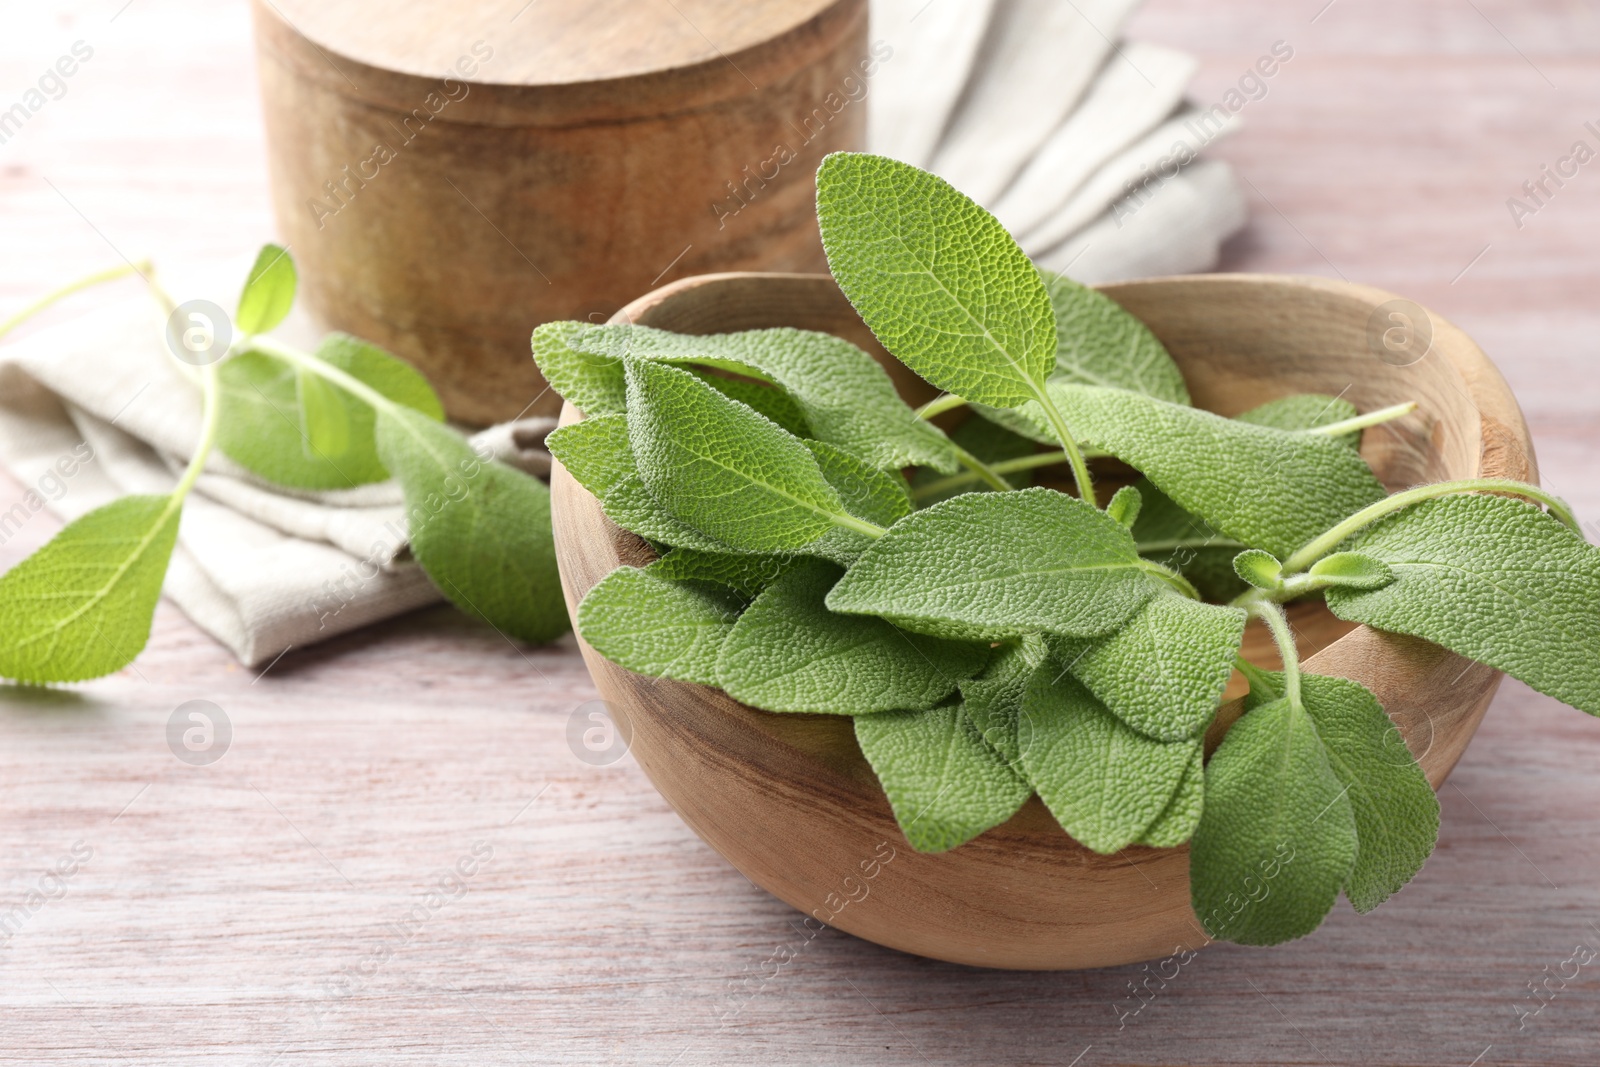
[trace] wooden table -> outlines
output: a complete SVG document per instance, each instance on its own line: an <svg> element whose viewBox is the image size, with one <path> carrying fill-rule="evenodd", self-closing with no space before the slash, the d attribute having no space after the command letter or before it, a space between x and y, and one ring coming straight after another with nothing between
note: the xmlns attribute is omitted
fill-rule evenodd
<svg viewBox="0 0 1600 1067"><path fill-rule="evenodd" d="M33 1064L979 1064L1244 1063L1592 1064L1600 1060L1600 960L1588 966L1519 1031L1517 1010L1581 943L1600 948L1600 724L1509 681L1444 793L1440 847L1419 879L1376 914L1360 919L1342 905L1315 936L1279 949L1208 948L1133 1017L1140 967L1057 974L988 973L899 955L830 930L811 938L792 911L746 882L679 823L629 759L601 768L577 760L566 741L569 717L595 694L572 645L522 650L447 609L433 609L319 648L294 651L259 678L163 605L149 652L121 675L69 691L0 693L0 913L23 901L58 860L76 868L0 949L0 1062ZM1600 520L1600 384L1593 347L1600 328L1600 161L1584 168L1518 228L1506 201L1600 121L1600 14L1568 0L1150 0L1133 33L1203 55L1196 96L1214 101L1279 39L1295 53L1244 112L1248 129L1217 149L1249 181L1255 221L1227 250L1225 268L1343 275L1400 291L1458 321L1497 359L1526 405L1547 484ZM196 0L77 1L8 8L0 60L14 96L80 39L95 50L67 87L0 149L0 307L18 306L58 282L138 254L238 278L271 227L244 4ZM211 767L179 763L165 743L169 714L190 699L215 701L233 722L232 748ZM42 516L0 550L7 567L51 534Z"/></svg>

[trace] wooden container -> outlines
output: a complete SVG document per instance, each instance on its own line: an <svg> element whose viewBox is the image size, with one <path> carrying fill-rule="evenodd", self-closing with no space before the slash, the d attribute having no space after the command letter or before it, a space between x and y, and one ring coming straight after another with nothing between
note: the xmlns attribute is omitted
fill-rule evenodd
<svg viewBox="0 0 1600 1067"><path fill-rule="evenodd" d="M257 0L253 9L278 227L300 266L304 298L325 325L376 341L418 366L435 383L451 416L474 424L557 410L529 356L531 329L559 317L603 321L634 296L669 278L720 269L813 270L824 266L814 213L814 171L825 152L862 147L869 82L888 50L868 54L865 0L410 0L399 7L360 0Z"/></svg>
<svg viewBox="0 0 1600 1067"><path fill-rule="evenodd" d="M1155 958L1206 942L1190 906L1187 847L1162 850L1133 846L1114 856L1097 856L1068 837L1034 797L1009 822L946 854L920 855L906 845L878 783L861 755L848 717L774 714L745 707L716 689L635 675L579 644L601 695L631 730L633 754L662 794L696 832L754 882L816 919L889 947L960 963L1009 968L1086 968ZM1432 315L1432 349L1407 367L1375 354L1368 337L1391 323L1378 309L1394 298L1379 290L1316 278L1222 275L1138 281L1101 289L1155 331L1181 366L1196 405L1230 416L1292 392L1341 393L1364 412L1410 399L1421 403L1417 414L1364 434L1362 452L1391 491L1421 482L1482 476L1536 480L1531 444L1519 409L1498 371L1463 332ZM1500 673L1422 641L1340 622L1318 604L1290 608L1308 671L1357 679L1377 694L1437 789L1464 751L1499 684ZM788 325L827 331L857 342L896 370L828 276L731 275L684 279L630 304L617 318L692 334ZM556 544L567 601L574 611L587 590L618 565L643 565L653 557L648 544L610 523L594 499L558 465L553 480ZM1245 655L1258 664L1278 665L1269 638L1253 629L1246 634ZM1226 704L1207 742L1213 748L1240 709ZM568 404L563 422L582 417Z"/></svg>

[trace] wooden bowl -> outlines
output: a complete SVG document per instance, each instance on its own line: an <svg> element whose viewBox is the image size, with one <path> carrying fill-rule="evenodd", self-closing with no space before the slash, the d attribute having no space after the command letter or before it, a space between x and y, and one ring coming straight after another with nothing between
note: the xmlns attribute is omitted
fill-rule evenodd
<svg viewBox="0 0 1600 1067"><path fill-rule="evenodd" d="M1069 838L1034 797L1011 820L948 854L922 855L908 848L845 717L774 714L746 707L715 689L632 674L579 642L597 688L632 736L632 753L665 798L697 833L755 883L817 920L902 951L973 965L1037 969L1093 968L1159 957L1206 941L1190 906L1187 849L1129 848L1114 856L1098 856ZM1424 481L1486 476L1536 480L1532 448L1519 408L1495 367L1465 333L1412 305L1403 306L1431 326L1431 348L1414 364L1381 346L1395 297L1378 290L1319 278L1222 275L1155 279L1101 289L1151 327L1180 364L1197 405L1230 416L1291 392L1339 393L1365 411L1407 400L1420 402L1418 413L1365 434L1361 450L1391 491ZM1340 622L1315 604L1294 611L1307 670L1356 679L1377 694L1437 788L1460 758L1498 687L1500 673L1422 641ZM877 343L827 276L726 274L684 279L633 302L617 318L691 334L786 326L828 331L861 344L906 383L908 377ZM649 545L608 521L593 497L557 466L553 480L556 543L567 601L574 611L585 593L612 569L653 559ZM1269 643L1250 633L1245 654L1258 664L1274 662ZM1219 718L1212 744L1238 715L1236 700ZM568 404L563 421L582 417Z"/></svg>
<svg viewBox="0 0 1600 1067"><path fill-rule="evenodd" d="M825 267L814 208L814 174L824 153L864 147L869 82L882 60L867 49L867 0L411 0L401 5L370 0L255 0L253 7L274 200L280 233L297 258L306 302L324 324L382 344L425 372L453 418L479 424L556 411L560 399L545 389L527 350L531 326L553 319L603 319L663 279L726 270L817 270Z"/></svg>

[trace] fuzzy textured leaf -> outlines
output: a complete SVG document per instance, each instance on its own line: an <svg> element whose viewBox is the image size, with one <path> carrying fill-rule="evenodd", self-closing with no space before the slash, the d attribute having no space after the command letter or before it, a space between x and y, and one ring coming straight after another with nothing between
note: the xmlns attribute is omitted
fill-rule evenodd
<svg viewBox="0 0 1600 1067"><path fill-rule="evenodd" d="M909 629L942 636L995 640L1039 630L1069 636L1097 636L1122 625L1153 592L1128 530L1083 502L1045 488L960 496L906 517L867 549L828 598L833 611L883 616Z"/></svg>
<svg viewBox="0 0 1600 1067"><path fill-rule="evenodd" d="M1440 824L1440 808L1434 792L1397 728L1372 693L1359 683L1342 678L1306 674L1302 676L1302 700L1324 746L1331 768L1349 792L1358 843L1355 863L1344 891L1357 912L1369 913L1405 885L1421 868L1434 848ZM1282 692L1283 674L1262 671L1246 700L1247 711L1278 698Z"/></svg>
<svg viewBox="0 0 1600 1067"><path fill-rule="evenodd" d="M1442 497L1413 505L1356 534L1346 546L1388 564L1396 579L1373 592L1334 587L1326 592L1328 607L1341 618L1423 638L1514 676L1535 689L1589 713L1600 713L1600 551L1534 505L1506 497L1473 494Z"/></svg>
<svg viewBox="0 0 1600 1067"><path fill-rule="evenodd" d="M835 526L834 517L844 514L844 505L804 443L743 404L726 397L682 369L633 359L626 366L630 439L636 463L645 486L673 518L736 548L760 551L795 549L813 542Z"/></svg>
<svg viewBox="0 0 1600 1067"><path fill-rule="evenodd" d="M484 619L509 636L535 643L554 640L570 628L557 570L550 519L550 492L542 482L520 471L480 458L461 436L423 413L401 407L378 412L375 441L383 463L398 479L406 501L411 551L436 585L457 606Z"/></svg>
<svg viewBox="0 0 1600 1067"><path fill-rule="evenodd" d="M1232 671L1232 665L1242 639L1247 614L1242 609L1196 602L1166 588L1153 595L1122 627L1109 636L1094 641L1050 640L1055 657L1123 722L1158 741L1176 741L1191 738L1210 723Z"/></svg>
<svg viewBox="0 0 1600 1067"><path fill-rule="evenodd" d="M714 686L718 684L717 656L745 604L736 593L705 582L669 581L647 570L623 567L610 573L589 591L578 608L577 625L582 638L613 663L640 674Z"/></svg>
<svg viewBox="0 0 1600 1067"><path fill-rule="evenodd" d="M1313 722L1305 711L1282 699L1254 708L1231 727L1206 768L1204 812L1190 844L1192 906L1210 936L1253 945L1275 944L1309 934L1321 923L1351 874L1357 851L1356 825L1346 787L1335 773Z"/></svg>
<svg viewBox="0 0 1600 1067"><path fill-rule="evenodd" d="M275 485L314 490L337 489L386 480L391 474L380 460L374 440L374 412L370 405L318 377L299 371L291 364L258 351L244 351L218 367L220 413L217 445L234 461ZM317 348L316 357L363 382L387 398L436 420L444 419L442 405L424 377L412 367L380 348L344 334L331 334ZM333 421L341 424L345 448L336 452L321 434ZM308 395L317 411L305 407Z"/></svg>
<svg viewBox="0 0 1600 1067"><path fill-rule="evenodd" d="M896 711L855 717L854 728L860 747L882 784L897 821L911 846L919 852L945 852L1008 820L1032 794L1032 789L984 739L958 703L920 711Z"/></svg>
<svg viewBox="0 0 1600 1067"><path fill-rule="evenodd" d="M626 384L620 363L615 357L590 353L574 346L573 341L596 328L590 324L580 321L563 320L543 324L534 330L531 340L534 361L551 388L581 411L587 419L598 415L623 413L626 409Z"/></svg>
<svg viewBox="0 0 1600 1067"><path fill-rule="evenodd" d="M1095 852L1109 855L1137 841L1163 815L1188 769L1198 742L1161 743L1138 733L1119 720L1074 679L1048 663L1034 673L1025 694L1020 733L1021 761L1028 779L1057 820L1071 836Z"/></svg>
<svg viewBox="0 0 1600 1067"><path fill-rule="evenodd" d="M1192 837L1203 814L1204 802L1204 758L1203 745L1196 744L1190 762L1178 787L1163 813L1138 839L1136 843L1153 848L1172 848L1182 844Z"/></svg>
<svg viewBox="0 0 1600 1067"><path fill-rule="evenodd" d="M128 496L91 511L66 526L42 548L0 577L0 676L31 684L83 681L113 673L134 660L147 644L151 622L177 535L182 500L167 496Z"/></svg>
<svg viewBox="0 0 1600 1067"><path fill-rule="evenodd" d="M689 580L715 583L733 589L750 600L789 569L806 557L778 554L743 554L708 552L690 548L677 547L647 567L645 571L659 578L677 581Z"/></svg>
<svg viewBox="0 0 1600 1067"><path fill-rule="evenodd" d="M1343 421L1357 416L1359 412L1354 404L1342 398L1320 394L1295 394L1261 405L1236 416L1234 420L1288 431L1307 430ZM1362 431L1356 430L1331 438L1352 448L1359 446Z"/></svg>
<svg viewBox="0 0 1600 1067"><path fill-rule="evenodd" d="M1047 659L1048 651L1040 635L1029 635L1003 645L992 653L989 663L980 675L960 682L964 711L985 742L1015 766L1020 766L1020 723L1024 695L1035 672Z"/></svg>
<svg viewBox="0 0 1600 1067"><path fill-rule="evenodd" d="M882 618L837 615L826 608L824 599L841 574L839 567L822 560L808 560L785 572L762 592L744 613L723 645L717 667L720 685L735 699L770 711L852 715L897 710L919 710L931 707L955 691L960 680L982 670L990 651L984 644L948 641L900 631Z"/></svg>
<svg viewBox="0 0 1600 1067"><path fill-rule="evenodd" d="M619 382L623 376L622 361L625 357L688 366L709 366L773 383L763 395L745 396L760 385L707 378L715 387L754 406L793 432L799 432L761 406L783 396L813 437L851 451L879 470L926 464L949 474L959 466L956 452L940 430L921 419L900 398L887 372L873 357L849 341L824 332L779 328L710 335L687 335L640 326L608 325L576 331L568 342L600 359L610 360L610 372ZM589 374L602 373L594 364L585 365ZM608 400L613 386L605 385Z"/></svg>
<svg viewBox="0 0 1600 1067"><path fill-rule="evenodd" d="M1075 433L1136 468L1181 507L1211 524L1222 534L1284 558L1335 524L1387 494L1359 454L1327 437L1274 429L1228 419L1198 409L1171 404L1126 391L1086 386L1052 385L1051 392Z"/></svg>
<svg viewBox="0 0 1600 1067"><path fill-rule="evenodd" d="M261 249L251 269L239 300L234 323L239 332L246 335L270 331L282 322L292 308L297 286L297 272L293 261L285 249L269 243Z"/></svg>
<svg viewBox="0 0 1600 1067"><path fill-rule="evenodd" d="M837 152L825 158L817 174L817 203L823 243L834 279L886 349L936 387L978 403L1008 408L1031 398L1052 371L1056 348L1055 318L1043 280L1014 239L993 216L941 178L887 157Z"/></svg>
<svg viewBox="0 0 1600 1067"><path fill-rule="evenodd" d="M1190 397L1180 370L1159 340L1141 321L1101 293L1063 275L1044 273L1045 280L1056 322L1057 346L1052 378L1073 383L1128 389L1178 404L1190 404Z"/></svg>

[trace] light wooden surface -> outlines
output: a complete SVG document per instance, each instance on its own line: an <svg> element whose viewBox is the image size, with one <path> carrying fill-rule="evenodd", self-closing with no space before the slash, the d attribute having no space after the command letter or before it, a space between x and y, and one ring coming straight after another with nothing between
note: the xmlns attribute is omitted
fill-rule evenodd
<svg viewBox="0 0 1600 1067"><path fill-rule="evenodd" d="M599 691L631 735L631 753L675 810L744 875L812 918L882 945L960 964L1021 969L1095 968L1157 959L1207 942L1190 904L1188 848L1132 848L1100 856L1067 837L1036 797L1005 823L948 854L919 854L905 846L880 784L856 746L851 719L829 715L777 715L750 708L711 688L628 672L578 641ZM1296 393L1342 393L1363 412L1415 399L1424 409L1363 435L1362 452L1387 486L1481 477L1529 479L1532 449L1515 400L1482 351L1442 319L1432 327L1430 349L1404 368L1379 360L1366 344L1370 320L1395 298L1384 291L1318 278L1235 275L1145 280L1106 287L1105 293L1137 314L1171 352L1198 404L1232 414ZM1308 671L1358 680L1388 709L1437 789L1464 752L1499 685L1498 673L1424 642L1344 624L1317 604L1297 611L1296 634ZM779 326L821 330L860 342L866 327L827 275L722 274L685 279L631 302L615 320L697 334ZM556 545L568 606L574 610L593 586L618 566L639 566L655 557L648 543L606 519L598 501L557 464L552 483ZM1206 740L1213 749L1242 710L1237 700L1224 707ZM1244 650L1258 666L1281 668L1255 641ZM866 343L885 368L898 365L877 343ZM562 411L564 425L582 417L570 403Z"/></svg>
<svg viewBox="0 0 1600 1067"><path fill-rule="evenodd" d="M558 410L529 356L530 329L548 320L603 318L665 278L722 269L811 270L824 268L815 216L813 172L826 152L863 147L869 70L866 0L606 0L435 0L408 4L401 18L391 4L354 0L256 0L253 8L277 227L300 268L302 301L327 325L381 344L426 372L452 418L481 425Z"/></svg>
<svg viewBox="0 0 1600 1067"><path fill-rule="evenodd" d="M1054 975L989 972L918 960L831 931L811 937L792 910L747 883L680 823L630 760L600 769L578 762L564 740L571 710L596 696L574 647L518 652L491 632L439 608L321 649L293 652L257 682L164 606L152 648L133 670L64 698L7 692L0 710L0 898L8 909L81 839L95 854L0 953L0 1064L979 1064L1246 1063L1593 1064L1600 988L1591 964L1519 1032L1528 983L1558 974L1578 942L1600 946L1600 724L1508 681L1444 793L1441 846L1418 880L1372 917L1340 909L1314 937L1279 949L1206 948L1119 1030L1139 966ZM1134 32L1202 55L1199 97L1214 100L1279 38L1297 53L1243 113L1249 127L1216 150L1253 183L1255 223L1228 251L1230 268L1343 275L1403 293L1456 321L1498 361L1529 415L1545 484L1567 495L1586 519L1600 519L1600 389L1593 344L1600 327L1600 175L1591 163L1518 231L1504 203L1600 117L1600 14L1569 0L1338 0L1310 24L1324 0L1151 0ZM13 308L62 280L142 252L235 282L272 226L244 5L197 0L107 1L12 7L0 45L7 104L80 38L96 55L0 152L0 301ZM237 727L232 751L212 768L190 768L171 757L163 733L173 707L197 697L224 705ZM371 966L401 936L385 929L479 839L496 849L462 895ZM40 518L0 550L7 565L49 536ZM365 964L372 971L328 1001L325 984Z"/></svg>

